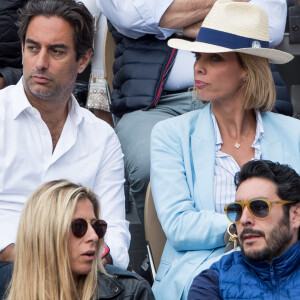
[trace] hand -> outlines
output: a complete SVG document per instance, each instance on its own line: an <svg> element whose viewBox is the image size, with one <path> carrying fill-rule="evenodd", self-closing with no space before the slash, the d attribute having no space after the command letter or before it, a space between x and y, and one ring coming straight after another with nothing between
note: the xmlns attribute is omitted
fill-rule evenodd
<svg viewBox="0 0 300 300"><path fill-rule="evenodd" d="M6 82L4 77L0 77L0 90L6 87Z"/></svg>
<svg viewBox="0 0 300 300"><path fill-rule="evenodd" d="M10 245L3 249L0 253L0 262L13 262L14 258L14 250L15 244L10 244Z"/></svg>
<svg viewBox="0 0 300 300"><path fill-rule="evenodd" d="M111 264L112 266L113 262L111 255L109 253L104 257L102 259L102 263L104 267L106 264Z"/></svg>

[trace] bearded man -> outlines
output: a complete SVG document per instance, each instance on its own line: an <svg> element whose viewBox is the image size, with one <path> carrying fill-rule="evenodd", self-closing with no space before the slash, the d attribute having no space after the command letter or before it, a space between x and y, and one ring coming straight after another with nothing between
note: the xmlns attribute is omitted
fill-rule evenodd
<svg viewBox="0 0 300 300"><path fill-rule="evenodd" d="M263 160L247 162L242 168L236 175L235 182L237 187L236 202L230 203L225 207L225 211L230 221L235 223L241 251L235 251L224 256L209 268L198 275L194 280L189 292L188 300L205 299L300 299L300 288L299 284L300 274L300 243L299 238L300 216L300 176L288 166Z"/></svg>

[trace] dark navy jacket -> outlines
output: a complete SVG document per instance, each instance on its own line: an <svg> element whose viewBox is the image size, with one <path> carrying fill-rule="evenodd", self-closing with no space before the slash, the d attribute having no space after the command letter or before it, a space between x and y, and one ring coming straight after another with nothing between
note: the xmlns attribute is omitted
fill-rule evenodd
<svg viewBox="0 0 300 300"><path fill-rule="evenodd" d="M4 77L7 85L16 84L19 80L22 75L22 66L21 43L17 31L18 29L16 25L17 17L17 10L23 6L28 0L1 0L0 3L0 76Z"/></svg>
<svg viewBox="0 0 300 300"><path fill-rule="evenodd" d="M236 251L224 256L217 262L212 265L211 268L198 275L194 280L189 293L188 300L204 299L249 299L253 300L264 299L269 300L274 299L291 299L300 300L300 241L299 241L291 247L280 256L274 259L271 265L266 261L261 261L257 262L246 259L243 255L241 251Z"/></svg>
<svg viewBox="0 0 300 300"><path fill-rule="evenodd" d="M115 60L113 66L113 71L114 75L113 82L113 91L111 97L110 111L114 114L121 117L124 113L141 109L146 110L155 106L160 96L167 78L172 67L178 50L171 48L167 45L166 40L157 40L154 35L146 35L138 39L131 39L117 32L115 28L108 22L108 25L116 43L115 52Z"/></svg>

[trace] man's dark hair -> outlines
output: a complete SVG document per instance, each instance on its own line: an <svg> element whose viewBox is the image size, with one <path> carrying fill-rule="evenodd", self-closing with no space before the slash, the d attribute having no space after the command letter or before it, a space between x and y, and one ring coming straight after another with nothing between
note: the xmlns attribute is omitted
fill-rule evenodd
<svg viewBox="0 0 300 300"><path fill-rule="evenodd" d="M281 199L294 201L295 202L283 205L284 212L285 216L289 217L289 210L291 206L299 202L300 202L300 177L295 170L290 167L290 166L272 162L267 160L256 160L247 162L235 176L235 184L237 189L240 184L248 179L253 178L262 178L267 179L271 181L276 185L277 189L277 194ZM300 236L300 228L299 230L299 238Z"/></svg>
<svg viewBox="0 0 300 300"><path fill-rule="evenodd" d="M37 16L43 16L47 17L56 16L65 20L74 28L74 40L76 55L76 61L89 50L87 49L93 49L94 27L93 17L83 3L77 3L72 0L29 0L23 8L18 10L19 18L17 25L19 28L18 33L22 43L24 46L28 25L32 19Z"/></svg>

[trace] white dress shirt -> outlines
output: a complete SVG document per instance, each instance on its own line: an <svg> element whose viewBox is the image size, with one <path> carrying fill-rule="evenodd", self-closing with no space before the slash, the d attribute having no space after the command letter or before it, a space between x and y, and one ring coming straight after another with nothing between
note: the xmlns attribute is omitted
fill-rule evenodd
<svg viewBox="0 0 300 300"><path fill-rule="evenodd" d="M97 0L98 5L100 10L114 26L118 31L126 36L136 39L146 34L154 34L159 39L165 39L171 36L177 30L163 28L158 26L160 20L164 13L174 0ZM179 50L163 90L172 91L180 90L194 85L193 66L195 59L193 53L188 51ZM287 13L287 7L286 0L251 0L250 2L263 8L267 12L269 20L270 42L271 47L275 47L282 41L284 33Z"/></svg>
<svg viewBox="0 0 300 300"><path fill-rule="evenodd" d="M213 122L216 142L216 154L214 174L214 186L215 206L216 212L224 213L224 207L229 203L235 201L236 188L234 182L234 177L236 172L240 171L240 167L231 155L225 153L220 150L223 143L219 128L215 117L213 113L211 113L212 118ZM262 153L261 149L260 142L264 134L263 124L260 112L256 109L256 132L254 140L252 144L252 148L254 148L255 152L254 157L250 160L257 160L261 159L261 155Z"/></svg>
<svg viewBox="0 0 300 300"><path fill-rule="evenodd" d="M80 108L76 100L73 96L69 103L69 113L58 142L53 153L52 139L46 123L42 120L39 111L31 106L24 92L22 78L17 85L10 86L0 91L0 242L0 251L11 243L15 243L20 215L24 204L29 195L39 186L46 182L57 179L66 179L93 189L97 196L100 204L100 217L108 222L108 227L104 240L110 248L112 257L115 265L126 268L129 261L128 250L130 242L130 234L128 228L128 223L125 219L123 156L119 142L113 129L105 122L97 118L86 109Z"/></svg>

